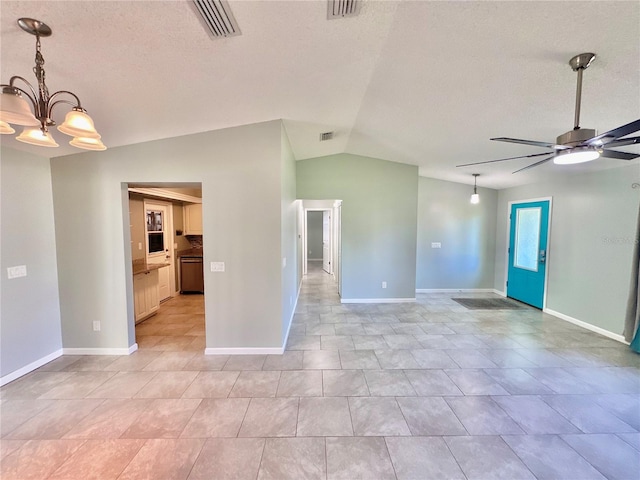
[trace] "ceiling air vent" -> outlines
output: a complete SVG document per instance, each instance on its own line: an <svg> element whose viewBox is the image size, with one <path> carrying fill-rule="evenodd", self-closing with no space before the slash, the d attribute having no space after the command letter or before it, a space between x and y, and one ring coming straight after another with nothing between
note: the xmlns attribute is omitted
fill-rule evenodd
<svg viewBox="0 0 640 480"><path fill-rule="evenodd" d="M241 32L228 4L226 0L192 0L192 3L202 22L209 34L213 39L240 35Z"/></svg>
<svg viewBox="0 0 640 480"><path fill-rule="evenodd" d="M327 19L334 19L346 17L356 16L359 14L362 0L328 0L327 9Z"/></svg>
<svg viewBox="0 0 640 480"><path fill-rule="evenodd" d="M325 141L330 140L333 138L334 134L333 130L329 132L325 132L320 134L320 141Z"/></svg>

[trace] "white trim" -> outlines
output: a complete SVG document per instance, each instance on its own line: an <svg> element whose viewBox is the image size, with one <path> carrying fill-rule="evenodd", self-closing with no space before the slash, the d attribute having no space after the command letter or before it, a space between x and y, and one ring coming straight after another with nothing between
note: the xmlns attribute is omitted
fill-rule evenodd
<svg viewBox="0 0 640 480"><path fill-rule="evenodd" d="M157 198L176 200L192 203L202 203L202 198L184 194L158 188L128 188L128 191L134 193Z"/></svg>
<svg viewBox="0 0 640 480"><path fill-rule="evenodd" d="M504 291L500 291L496 289L493 289L492 292L498 295L506 298L506 292Z"/></svg>
<svg viewBox="0 0 640 480"><path fill-rule="evenodd" d="M489 288L485 288L481 289L416 289L416 293L495 293L495 289Z"/></svg>
<svg viewBox="0 0 640 480"><path fill-rule="evenodd" d="M545 308L543 312L556 317L560 319L576 325L622 343L628 345L623 336L609 331L602 328L577 319L551 309Z"/></svg>
<svg viewBox="0 0 640 480"><path fill-rule="evenodd" d="M321 257L320 259L314 258L308 258L307 261L310 262L322 262L323 260Z"/></svg>
<svg viewBox="0 0 640 480"><path fill-rule="evenodd" d="M275 354L280 355L284 353L284 347L253 347L245 348L241 347L233 348L217 348L205 348L205 355L237 355L260 354Z"/></svg>
<svg viewBox="0 0 640 480"><path fill-rule="evenodd" d="M63 354L63 350L59 349L50 354L43 357L31 363L0 378L0 387L19 378L54 360L59 357Z"/></svg>
<svg viewBox="0 0 640 480"><path fill-rule="evenodd" d="M285 350L291 328L295 314L300 293L302 285L302 282L300 282L295 302L294 303L286 333L284 336L283 340L282 349L282 353Z"/></svg>
<svg viewBox="0 0 640 480"><path fill-rule="evenodd" d="M511 215L512 204L548 201L549 205L547 232L547 242L545 268L545 274L543 296L543 312L546 307L547 300L548 282L550 268L549 267L551 240L552 228L553 196L509 201L507 211L507 226L506 230L507 240L506 244L507 248L505 251L506 258L505 265L504 288L505 296L506 297L509 267L509 249L510 245Z"/></svg>
<svg viewBox="0 0 640 480"><path fill-rule="evenodd" d="M134 343L131 347L125 348L63 348L61 352L65 355L111 355L115 356L124 355L129 355L138 349L137 343Z"/></svg>
<svg viewBox="0 0 640 480"><path fill-rule="evenodd" d="M416 298L414 297L412 298L370 298L356 299L342 298L340 303L356 303L365 304L388 303L411 303L416 302Z"/></svg>

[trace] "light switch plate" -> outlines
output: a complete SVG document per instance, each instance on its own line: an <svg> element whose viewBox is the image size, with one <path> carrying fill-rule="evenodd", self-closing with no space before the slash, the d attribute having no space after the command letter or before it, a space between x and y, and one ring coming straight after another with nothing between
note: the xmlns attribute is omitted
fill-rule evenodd
<svg viewBox="0 0 640 480"><path fill-rule="evenodd" d="M225 263L223 262L211 262L210 266L211 272L225 272Z"/></svg>
<svg viewBox="0 0 640 480"><path fill-rule="evenodd" d="M93 331L100 331L101 329L101 325L100 321L93 321Z"/></svg>
<svg viewBox="0 0 640 480"><path fill-rule="evenodd" d="M431 244L431 248L439 248L437 249L441 248L441 242L432 242Z"/></svg>
<svg viewBox="0 0 640 480"><path fill-rule="evenodd" d="M287 260L286 257L283 257L282 260L282 268L285 268L287 264Z"/></svg>
<svg viewBox="0 0 640 480"><path fill-rule="evenodd" d="M19 265L21 266L8 267L7 270L7 277L8 279L12 279L22 277L26 277L27 275L27 270L26 265Z"/></svg>

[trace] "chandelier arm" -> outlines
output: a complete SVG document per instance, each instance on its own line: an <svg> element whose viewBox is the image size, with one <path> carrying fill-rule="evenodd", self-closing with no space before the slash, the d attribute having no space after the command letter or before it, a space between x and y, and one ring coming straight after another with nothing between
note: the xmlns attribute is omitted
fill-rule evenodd
<svg viewBox="0 0 640 480"><path fill-rule="evenodd" d="M67 104L73 106L71 107L75 107L79 106L70 101L65 99L61 99L49 104L48 107L48 114L49 118L53 109L57 104Z"/></svg>
<svg viewBox="0 0 640 480"><path fill-rule="evenodd" d="M82 107L81 102L77 95L76 96L73 92L61 90L56 92L49 96L48 102L47 103L51 106L47 106L50 113L52 106L59 102L53 102L53 104L52 105L52 100L57 96L63 94L67 94L71 96L76 100L76 104L75 107L84 110ZM67 101L65 102L73 105L71 102Z"/></svg>
<svg viewBox="0 0 640 480"><path fill-rule="evenodd" d="M37 103L38 96L35 91L33 87L27 80L20 76L14 76L10 78L9 87L14 88L25 94L30 99L34 106L34 110L35 110ZM20 80L28 87L32 94L32 95L20 88L15 86L14 83L15 80Z"/></svg>

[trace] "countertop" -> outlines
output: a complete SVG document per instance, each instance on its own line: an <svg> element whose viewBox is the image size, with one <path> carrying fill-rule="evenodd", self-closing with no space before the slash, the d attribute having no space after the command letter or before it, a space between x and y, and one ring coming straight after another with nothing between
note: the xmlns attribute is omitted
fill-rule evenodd
<svg viewBox="0 0 640 480"><path fill-rule="evenodd" d="M145 273L145 274L150 272L170 265L169 263L155 264L148 264L143 261L133 261L133 275L136 275Z"/></svg>

